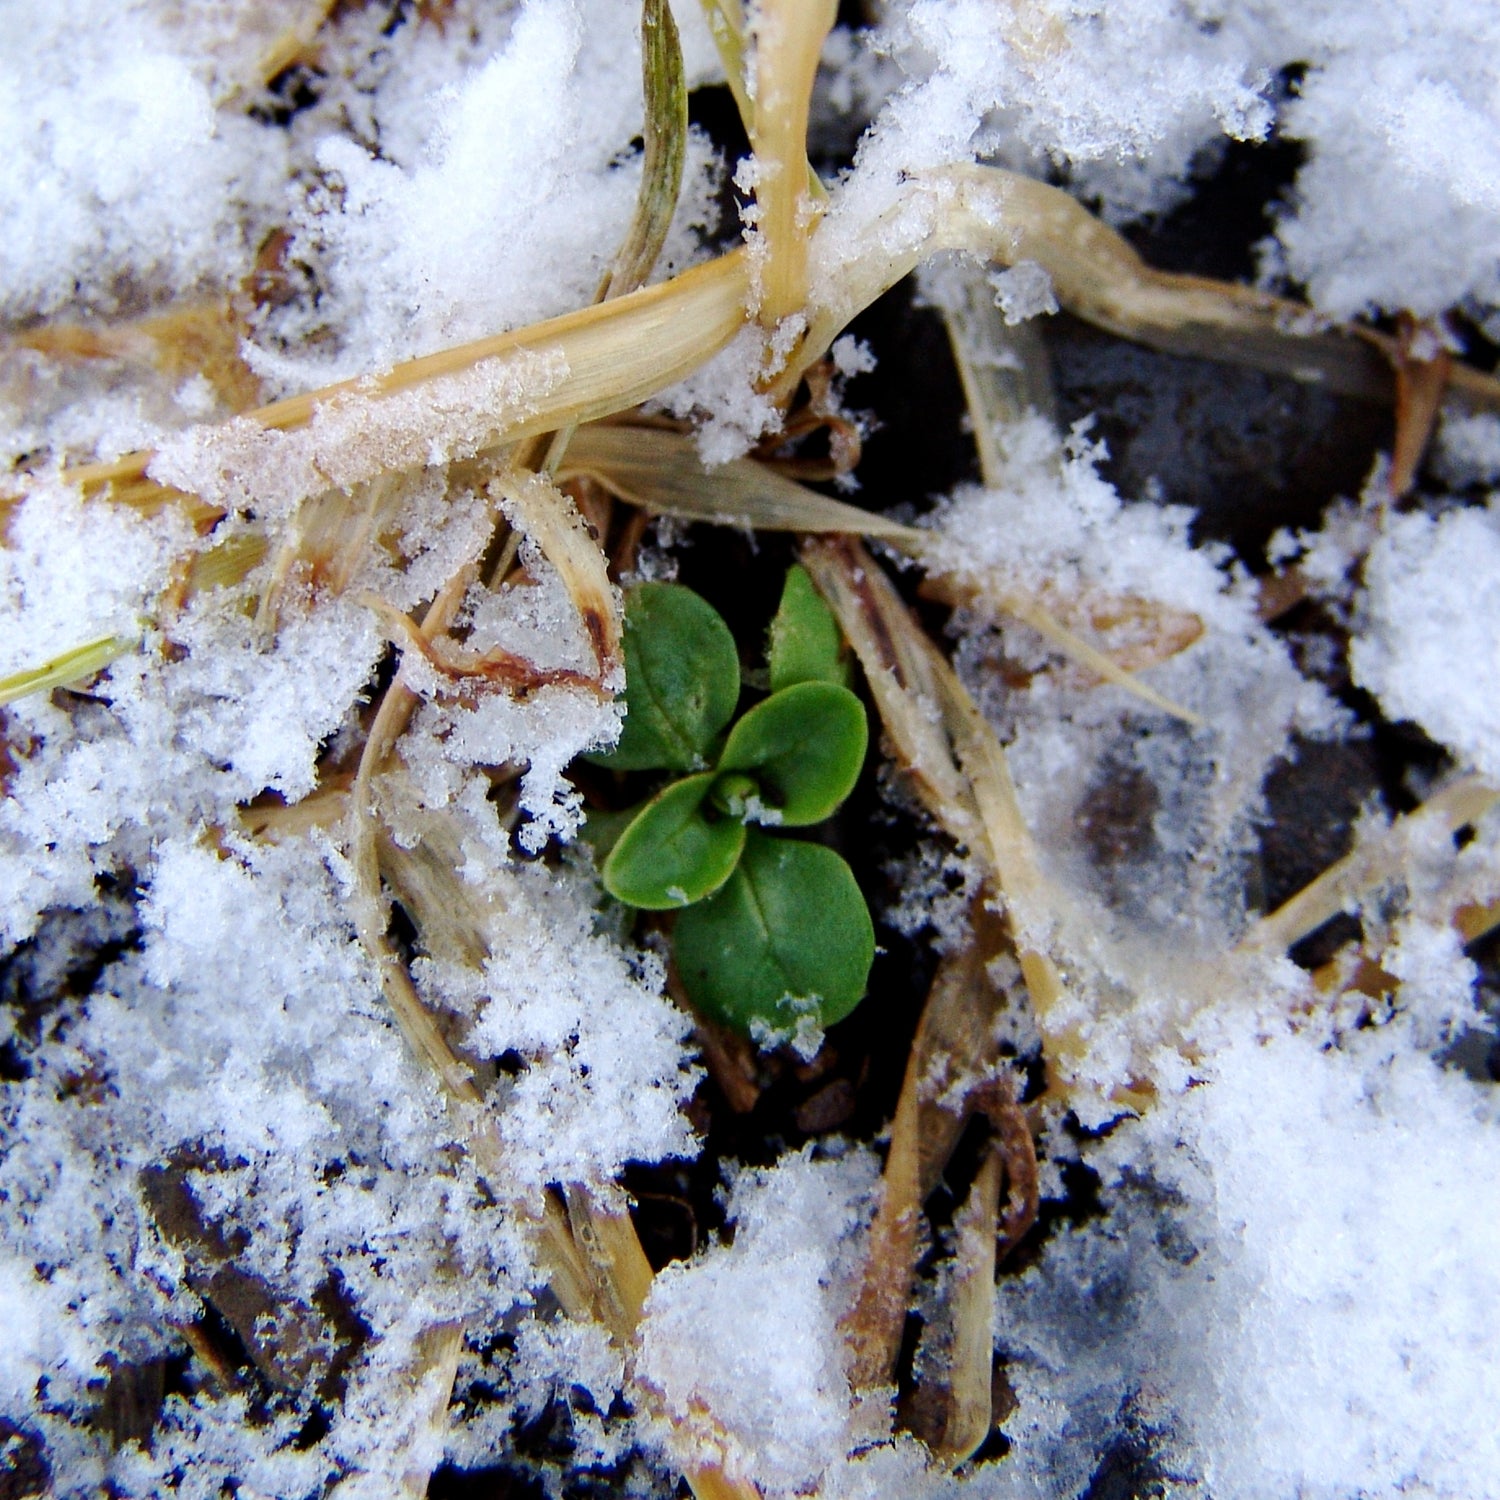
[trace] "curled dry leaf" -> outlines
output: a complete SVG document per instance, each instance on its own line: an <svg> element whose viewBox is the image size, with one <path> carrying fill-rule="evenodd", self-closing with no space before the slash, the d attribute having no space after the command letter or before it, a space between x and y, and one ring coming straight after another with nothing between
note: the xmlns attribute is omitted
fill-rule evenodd
<svg viewBox="0 0 1500 1500"><path fill-rule="evenodd" d="M608 565L599 542L582 519L573 501L544 475L504 471L495 482L494 489L517 529L530 536L559 574L579 615L595 656L601 685L612 689L621 660L622 609L618 592L608 578Z"/></svg>
<svg viewBox="0 0 1500 1500"><path fill-rule="evenodd" d="M497 647L485 652L468 651L443 637L429 639L409 617L374 595L365 595L362 601L380 616L392 641L419 655L432 669L453 684L453 695L461 701L472 702L486 692L498 689L520 697L546 686L577 686L605 696L609 692L597 677L566 668L539 668L526 658Z"/></svg>

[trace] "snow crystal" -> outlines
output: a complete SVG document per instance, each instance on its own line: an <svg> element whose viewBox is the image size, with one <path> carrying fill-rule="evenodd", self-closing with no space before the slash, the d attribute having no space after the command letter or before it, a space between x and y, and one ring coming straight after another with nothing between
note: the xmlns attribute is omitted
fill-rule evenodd
<svg viewBox="0 0 1500 1500"><path fill-rule="evenodd" d="M315 168L325 185L310 193L298 216L298 250L319 266L327 288L318 313L335 319L344 336L336 368L349 375L588 305L629 221L637 193L640 161L623 159L640 126L640 77L635 33L639 8L606 0L536 0L518 8L504 45L465 75L428 94L386 101L381 123L397 150L377 152L346 135L327 134L315 147ZM666 257L680 265L695 252L688 226L708 214L704 178L710 155L701 137L693 136L680 227ZM688 33L697 40L696 72L708 68L701 22Z"/></svg>
<svg viewBox="0 0 1500 1500"><path fill-rule="evenodd" d="M1009 268L991 275L990 281L995 293L995 300L1009 326L1038 315L1057 313L1058 304L1053 293L1051 278L1044 268L1032 261L1022 261Z"/></svg>
<svg viewBox="0 0 1500 1500"><path fill-rule="evenodd" d="M727 346L692 374L660 394L657 399L666 410L679 417L700 416L696 445L705 467L726 463L746 453L762 435L780 428L781 414L770 397L758 389L758 382L768 367L765 335L758 328L748 327L735 336Z"/></svg>
<svg viewBox="0 0 1500 1500"><path fill-rule="evenodd" d="M7 705L0 748L0 934L14 945L0 1087L0 1415L41 1436L60 1496L383 1495L421 1487L445 1453L483 1467L552 1402L569 1413L577 1466L610 1466L622 1491L660 1486L637 1450L677 1466L719 1463L777 1495L1078 1495L1106 1488L1128 1448L1166 1487L1236 1497L1500 1496L1494 1308L1500 1299L1495 1095L1430 1060L1473 1020L1481 965L1453 926L1454 911L1500 895L1495 827L1406 839L1401 867L1352 903L1389 993L1322 996L1284 955L1241 952L1269 769L1350 720L1294 663L1226 549L1192 544L1188 511L1115 493L1083 426L1063 440L1036 416L1005 430L1004 472L941 499L926 523L928 581L952 603L955 664L1005 742L1043 893L1012 919L1056 951L1067 987L1047 1025L1077 1027L1073 1107L1103 1213L1085 1224L1056 1218L1028 1270L1001 1283L998 1346L1017 1397L1005 1459L948 1476L848 1389L840 1331L878 1171L864 1147L808 1149L733 1176L724 1237L656 1276L635 1349L555 1316L526 1226L553 1183L610 1193L623 1166L698 1149L683 1107L700 1081L661 958L619 940L576 834L582 806L568 764L618 734L619 707L581 681L516 693L437 671L401 639L398 672L418 701L396 748L359 792L379 814L379 876L411 921L410 978L477 1085L504 1170L480 1180L468 1118L404 1042L350 914L374 896L349 820L354 763L393 653L367 595L412 614L486 553L496 509L444 467L493 444L569 376L559 350L514 354L387 396L375 381L397 361L589 304L631 216L640 178L639 6L612 0L456 0L440 5L0 4L13 44L1 53L0 425L12 481L0 552L1 676L110 636L130 647L89 683ZM814 99L814 145L855 153L809 250L820 305L837 307L847 272L898 264L932 233L942 201L911 188L929 170L984 157L1060 181L1116 222L1179 204L1232 140L1297 142L1305 155L1263 246L1263 279L1305 287L1317 313L1456 312L1492 334L1500 320L1500 19L1482 0L1246 0L890 1L870 31L834 29ZM1496 418L1452 412L1412 511L1389 510L1379 467L1362 503L1330 506L1320 530L1275 543L1349 641L1353 681L1463 762L1500 777L1500 501L1475 501L1500 475ZM279 391L352 381L290 432L219 415L213 383L154 365L138 318L191 299L248 332L243 359ZM469 588L450 649L588 675L594 652L561 579L528 541L505 588ZM758 386L803 326L742 335L658 402L696 425L705 462L740 455L783 418ZM275 1399L212 1389L196 1358L143 1443L112 1449L95 1418L112 1371L175 1356L212 1307ZM212 535L68 490L54 466L153 445L152 476L225 508ZM900 870L892 924L955 942L979 875L969 852L929 841ZM706 254L721 172L697 131L661 275ZM1039 612L1114 655L1201 722L1183 723L1066 660ZM993 277L1008 322L1054 307L1046 271L1025 262ZM261 74L272 44L316 18L305 70L273 94ZM720 76L701 8L677 5L692 84ZM48 353L28 335L111 319L100 358ZM1057 1189L1076 1150L1050 1102L1044 1182ZM205 559L263 548L249 576L210 588ZM871 352L847 334L830 351L844 379L872 368ZM455 1354L462 1430L444 1437ZM648 549L637 567L666 577L676 559Z"/></svg>
<svg viewBox="0 0 1500 1500"><path fill-rule="evenodd" d="M171 513L150 521L122 509L86 505L74 489L40 480L9 517L5 547L0 550L0 604L8 623L0 639L0 676L36 667L65 652L114 634L129 639L140 637L151 604L167 582L173 549L188 545L190 530Z"/></svg>

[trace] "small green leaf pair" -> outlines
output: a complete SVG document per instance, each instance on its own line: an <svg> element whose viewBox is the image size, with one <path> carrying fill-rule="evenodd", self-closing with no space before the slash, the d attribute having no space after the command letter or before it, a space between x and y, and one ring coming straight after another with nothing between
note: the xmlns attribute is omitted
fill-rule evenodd
<svg viewBox="0 0 1500 1500"><path fill-rule="evenodd" d="M792 568L770 633L770 696L729 725L739 698L741 668L733 639L720 615L696 593L675 584L642 584L629 593L625 614L626 716L618 747L598 763L620 770L658 769L689 772L630 813L591 816L590 835L605 857L602 872L605 888L620 901L647 910L686 908L676 920L672 939L678 972L690 999L706 1014L746 1031L791 1032L804 1015L825 1026L847 1015L862 997L874 952L873 925L852 873L843 858L824 846L767 832L825 821L851 792L864 762L868 733L864 708L848 687L839 629L803 568Z"/></svg>

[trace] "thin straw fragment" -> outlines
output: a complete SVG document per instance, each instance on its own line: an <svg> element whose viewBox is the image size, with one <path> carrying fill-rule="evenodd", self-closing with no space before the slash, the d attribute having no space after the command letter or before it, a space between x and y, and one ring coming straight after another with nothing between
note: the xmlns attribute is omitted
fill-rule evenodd
<svg viewBox="0 0 1500 1500"><path fill-rule="evenodd" d="M1428 799L1420 808L1396 820L1384 833L1362 841L1352 852L1329 867L1283 905L1251 926L1237 946L1240 951L1280 952L1291 948L1339 913L1356 907L1361 895L1401 872L1409 844L1436 825L1453 834L1474 823L1500 801L1500 790L1480 775L1465 775Z"/></svg>

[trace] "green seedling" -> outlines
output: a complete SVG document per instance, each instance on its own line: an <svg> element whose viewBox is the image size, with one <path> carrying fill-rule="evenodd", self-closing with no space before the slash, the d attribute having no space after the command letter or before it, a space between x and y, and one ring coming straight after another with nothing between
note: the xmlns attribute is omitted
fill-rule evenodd
<svg viewBox="0 0 1500 1500"><path fill-rule="evenodd" d="M851 869L834 850L778 832L824 822L849 795L861 771L869 739L865 710L849 686L838 625L802 567L791 568L769 637L770 695L732 723L740 694L740 666L733 640L720 615L696 593L680 585L647 583L630 590L625 611L626 715L619 745L596 762L615 769L687 772L630 813L590 816L590 835L603 855L602 882L614 898L642 910L680 911L671 938L678 972L689 999L703 1014L751 1033L789 1033L804 1016L824 1027L846 1016L863 996L874 952L873 924Z"/></svg>

